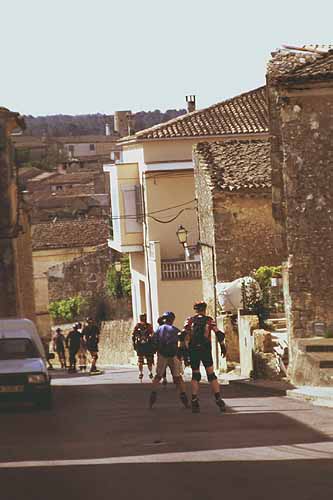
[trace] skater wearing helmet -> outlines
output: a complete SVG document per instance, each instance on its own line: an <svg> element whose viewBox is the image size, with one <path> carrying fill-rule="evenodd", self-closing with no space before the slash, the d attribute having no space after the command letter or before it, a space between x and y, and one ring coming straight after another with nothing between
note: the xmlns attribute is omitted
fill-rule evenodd
<svg viewBox="0 0 333 500"><path fill-rule="evenodd" d="M188 399L185 390L185 385L181 373L182 369L181 362L177 355L180 330L173 325L175 318L174 312L169 311L163 314L163 318L164 322L159 327L155 333L154 340L157 351L157 361L156 374L153 383L153 389L150 396L150 409L153 406L157 398L157 387L164 376L165 376L166 368L169 367L173 376L173 380L177 387L180 393L180 400L187 409L188 405Z"/></svg>
<svg viewBox="0 0 333 500"><path fill-rule="evenodd" d="M152 369L154 362L154 354L153 337L154 333L153 328L151 324L147 322L147 316L145 313L140 315L140 321L136 325L133 331L132 336L133 347L137 354L138 358L139 378L142 382L143 376L143 367L146 359L147 364L149 372L149 376L151 379L153 378Z"/></svg>
<svg viewBox="0 0 333 500"><path fill-rule="evenodd" d="M198 395L199 389L199 383L201 378L200 369L201 362L206 369L207 378L210 383L215 399L217 405L221 411L225 411L225 404L221 397L219 383L214 372L212 353L211 334L213 330L220 345L222 357L226 355L226 348L224 342L225 334L218 329L215 322L211 317L206 315L207 304L204 302L198 302L194 304L195 315L186 320L181 337L189 351L190 363L192 371L192 379L191 383L192 389L192 399L191 404L193 413L198 413L200 410Z"/></svg>

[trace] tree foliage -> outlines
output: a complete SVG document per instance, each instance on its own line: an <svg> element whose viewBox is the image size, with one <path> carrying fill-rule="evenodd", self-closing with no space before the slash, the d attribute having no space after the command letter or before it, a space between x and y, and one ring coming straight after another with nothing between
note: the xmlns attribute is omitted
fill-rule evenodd
<svg viewBox="0 0 333 500"><path fill-rule="evenodd" d="M108 115L97 113L86 115L64 115L60 114L56 115L34 117L30 115L25 117L26 127L25 135L40 136L44 135L56 137L63 136L94 135L104 135L105 131L105 123L109 124L112 130L114 126L114 119L113 115ZM134 114L135 131L141 130L169 120L185 113L185 109L180 110L172 109L164 112L157 110L147 112L143 111Z"/></svg>
<svg viewBox="0 0 333 500"><path fill-rule="evenodd" d="M50 314L53 319L58 320L72 321L78 318L80 314L84 309L87 305L87 300L79 295L77 296L62 300L51 302L48 309Z"/></svg>
<svg viewBox="0 0 333 500"><path fill-rule="evenodd" d="M129 259L128 254L120 259L121 265L121 272L116 272L114 264L111 264L108 269L107 274L106 280L107 284L107 291L110 296L114 298L122 298L131 296L131 277Z"/></svg>

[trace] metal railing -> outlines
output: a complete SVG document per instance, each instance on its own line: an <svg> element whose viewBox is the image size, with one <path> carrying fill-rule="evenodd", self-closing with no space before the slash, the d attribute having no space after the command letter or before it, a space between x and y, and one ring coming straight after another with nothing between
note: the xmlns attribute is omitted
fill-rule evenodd
<svg viewBox="0 0 333 500"><path fill-rule="evenodd" d="M161 266L162 276L162 280L186 280L201 279L201 266L200 261L194 260L187 261L162 261Z"/></svg>

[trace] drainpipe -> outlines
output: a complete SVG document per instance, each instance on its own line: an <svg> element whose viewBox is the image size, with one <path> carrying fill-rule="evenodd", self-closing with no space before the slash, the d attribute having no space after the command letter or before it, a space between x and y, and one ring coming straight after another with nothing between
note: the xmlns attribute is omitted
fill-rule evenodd
<svg viewBox="0 0 333 500"><path fill-rule="evenodd" d="M146 266L147 278L148 289L148 293L149 303L148 301L149 312L148 317L152 323L153 318L152 317L152 308L151 285L150 273L149 262L149 254L148 256L149 248L149 241L147 244L148 237L147 216L146 212L145 197L145 171L142 174L143 183L142 181L142 210L143 214L144 236L144 246Z"/></svg>

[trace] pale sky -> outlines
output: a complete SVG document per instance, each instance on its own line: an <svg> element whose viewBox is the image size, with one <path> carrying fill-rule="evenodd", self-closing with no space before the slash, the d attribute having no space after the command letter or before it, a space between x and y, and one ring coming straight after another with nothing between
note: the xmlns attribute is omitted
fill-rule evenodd
<svg viewBox="0 0 333 500"><path fill-rule="evenodd" d="M286 43L296 45L311 43L333 43L333 2L328 0L182 0L0 0L1 27L0 32L0 105L23 114L41 115L54 114L112 113L116 110L129 109L133 111L158 109L162 110L185 107L185 94L197 95L197 107L202 108L256 87L264 83L266 64L271 51Z"/></svg>

